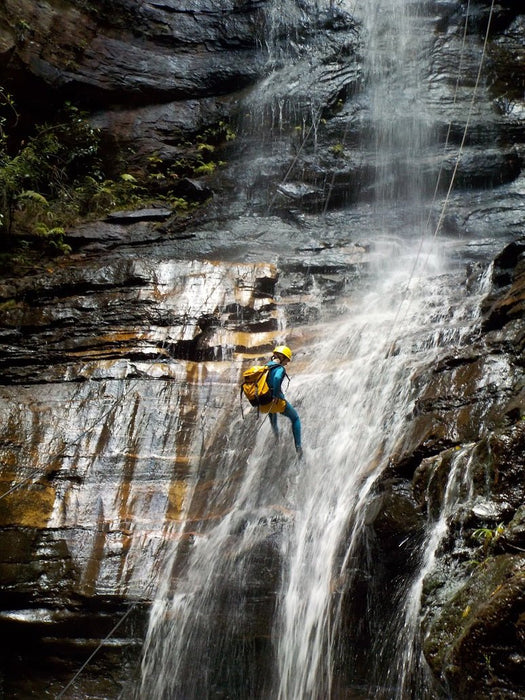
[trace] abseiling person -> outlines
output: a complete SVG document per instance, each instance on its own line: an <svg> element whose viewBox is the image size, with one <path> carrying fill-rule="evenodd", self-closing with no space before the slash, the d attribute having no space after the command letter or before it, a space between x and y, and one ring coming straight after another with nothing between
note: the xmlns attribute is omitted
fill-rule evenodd
<svg viewBox="0 0 525 700"><path fill-rule="evenodd" d="M290 418L295 447L299 459L301 459L303 454L301 439L301 424L299 416L294 407L287 401L282 389L282 385L283 379L287 376L285 368L288 363L292 360L292 352L290 348L284 345L276 346L273 351L271 360L268 364L270 371L268 375L268 384L272 392L272 401L268 412L270 421L275 437L279 438L278 413Z"/></svg>

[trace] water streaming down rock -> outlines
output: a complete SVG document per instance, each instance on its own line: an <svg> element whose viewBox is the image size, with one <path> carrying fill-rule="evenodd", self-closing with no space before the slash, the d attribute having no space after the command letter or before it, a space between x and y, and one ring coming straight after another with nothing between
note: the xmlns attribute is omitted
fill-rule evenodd
<svg viewBox="0 0 525 700"><path fill-rule="evenodd" d="M281 594L278 655L280 671L279 698L332 697L334 678L335 644L339 633L334 615L334 603L348 588L360 541L371 489L378 472L384 468L404 433L406 416L410 412L414 398L409 380L415 362L428 360L434 349L426 322L430 310L448 303L440 283L415 304L408 319L397 319L395 330L391 333L399 302L399 279L381 266L382 278L375 280L373 291L353 301L355 305L348 316L334 328L327 328L327 340L314 349L316 358L323 358L323 373L312 367L315 377L305 394L303 411L308 425L314 426L307 463L298 478L298 490L295 496L296 515L286 541L285 572ZM392 246L387 246L380 255L392 254ZM342 558L341 547L348 547ZM393 341L397 349L391 353Z"/></svg>
<svg viewBox="0 0 525 700"><path fill-rule="evenodd" d="M431 135L414 103L420 102L423 41L420 23L416 21L418 3L392 2L368 3L356 11L365 29L365 69L369 98L369 123L370 147L376 170L371 196L374 203L372 217L378 230L388 231L396 197L403 197L403 215L414 222L414 239L399 240L399 252L377 244L379 265L372 275L375 291L355 301L354 315L342 322L333 339L319 347L317 355L333 363L335 358L352 358L347 369L337 371L320 390L317 385L304 404L307 417L312 403L320 416L331 416L327 424L317 420L316 440L319 450L302 475L302 499L297 496L297 515L289 534L277 627L279 676L278 697L284 699L301 697L320 698L343 692L345 673L335 671L357 655L349 642L341 660L340 621L343 594L357 587L352 571L367 567L359 558L368 555L363 533L370 504L369 494L379 473L385 469L406 429L405 421L415 398L410 385L410 376L418 362L430 363L446 322L450 322L453 293L443 278L422 283L420 276L436 274L444 268L425 268L433 252L423 250L426 228L421 198L427 188L419 162ZM380 673L372 674L373 663L368 663L370 687L379 682ZM419 235L419 254L407 255L406 250L416 250ZM403 296L399 289L412 283ZM341 561L341 548L346 551Z"/></svg>
<svg viewBox="0 0 525 700"><path fill-rule="evenodd" d="M312 357L293 381L304 424L309 427L306 461L297 465L287 444L272 445L267 424L252 425L255 447L244 466L241 452L234 449L223 455L216 476L216 487L210 497L209 512L223 513L218 522L212 521L184 552L176 547L169 557L152 613L143 664L143 675L139 698L200 698L214 693L245 697L337 697L344 689L364 680L353 666L362 634L341 642L340 633L346 598L353 596L365 566L374 574L374 564L367 563L367 523L374 508L373 491L376 480L404 440L408 417L421 388L410 381L417 369L432 362L442 347L459 344L470 329L477 297L472 295L469 307L457 302L457 274L450 270L444 275L442 255L429 249L420 250L417 270L406 289L407 271L414 267L418 242L391 237L376 242L365 291L348 299L347 314L322 324L317 342L312 345ZM188 523L181 542L191 539L191 497L187 509ZM399 664L419 667L422 659L401 657ZM384 623L383 615L369 622L376 634ZM406 614L401 604L395 608L394 620ZM377 676L366 680L379 683L382 675L376 667ZM235 429L231 440L241 440L241 433ZM401 671L391 666L393 678ZM368 658L369 672L375 663ZM274 599L281 579L281 592Z"/></svg>
<svg viewBox="0 0 525 700"><path fill-rule="evenodd" d="M436 518L430 522L426 534L422 542L420 558L421 562L416 575L411 583L402 594L402 599L398 603L399 615L392 616L387 635L396 641L394 645L384 645L380 655L388 669L384 676L387 686L393 688L391 697L400 699L408 697L428 698L435 697L427 667L423 660L419 629L421 614L421 604L424 581L435 565L437 551L447 534L449 519L459 506L464 506L472 500L474 492L472 469L472 446L467 445L457 449L452 458L442 503L433 505L436 512ZM387 661L385 653L388 648L396 662ZM435 469L439 469L439 459L437 462Z"/></svg>
<svg viewBox="0 0 525 700"><path fill-rule="evenodd" d="M341 377L343 386L349 383L352 389L342 396L331 390L331 404L322 406L322 392L316 392L315 404L321 415L336 415L328 427L338 436L336 447L327 433L304 491L309 495L298 506L295 537L289 541L288 570L283 579L279 635L279 698L340 696L345 686L344 676L358 680L360 671L347 669L362 656L356 647L368 636L351 629L346 631L356 639L341 642L341 614L344 596L353 597L364 574L371 577L361 614L367 617L372 655L363 661L367 673L360 679L369 696L391 698L435 698L439 695L422 654L419 638L422 586L445 530L447 518L458 503L458 467L452 468L438 521L422 539L422 549L410 552L416 577L392 588L390 610L385 604L373 578L379 571L367 544L366 523L374 518L373 483L387 467L406 431L406 420L416 396L410 388L410 376L419 363L430 365L441 344L460 348L474 329L480 302L487 290L481 283L469 300L458 301L453 281L443 276L422 281L428 256L423 249L430 216L425 221L426 193L431 189L422 164L433 135L423 113L412 105L426 103L422 96L425 55L421 18L417 17L418 3L393 2L368 3L362 19L368 38L371 140L375 151L376 175L372 188L379 230L389 228L388 218L396 208L394 197L402 197L402 208L421 236L419 253L409 265L405 257L386 256L392 263L375 278L385 315L393 298L392 316L374 328L374 309L363 298L358 305L359 331L352 333L355 318L342 329L345 351L356 352L359 369ZM419 281L401 298L395 299L399 284L414 277ZM337 342L321 348L320 356L337 357ZM451 268L444 255L442 270ZM318 427L318 439L323 440L323 427ZM389 338L397 348L393 357ZM406 301L410 311L401 311Z"/></svg>
<svg viewBox="0 0 525 700"><path fill-rule="evenodd" d="M88 382L61 384L60 401L68 408L64 416L67 433L54 424L47 392L41 391L38 404L27 387L20 392L20 428L37 414L42 422L43 439L56 439L41 452L44 466L51 461L55 465L56 486L49 489L52 500L48 525L53 532L64 532L73 566L81 572L80 590L85 594L114 594L116 585L137 600L154 593L158 578L158 561L162 560L166 542L179 538L183 511L196 477L184 472L189 461L198 472L201 462L187 457L204 453L214 432L221 416L212 412L219 380L213 362L186 366L181 363L167 365L162 361L177 345L196 344L195 317L200 317L202 329L209 336L219 333L218 345L226 352L230 341L227 329L217 329L206 323L217 307L246 302L250 297L255 275L272 274L269 265L256 270L251 266L223 267L217 264L192 262L189 267L170 261L159 261L154 271L144 262L134 262L134 273L150 279L150 285L142 287L140 294L145 304L153 297L159 324L151 323L138 342L144 346L135 361L109 359L83 364L82 376L93 378L97 390ZM172 321L166 327L160 319L166 313ZM60 469L73 477L62 480ZM197 424L201 430L190 430L189 425ZM77 368L68 369L73 380ZM123 562L117 554L127 552ZM164 381L150 382L155 377Z"/></svg>
<svg viewBox="0 0 525 700"><path fill-rule="evenodd" d="M419 1L405 2L398 0L376 0L370 3L356 3L356 12L361 19L364 30L365 81L369 98L369 134L371 154L375 162L375 176L372 184L373 202L393 201L396 196L408 201L418 211L422 204L422 196L429 185L425 180L425 169L421 166L434 135L431 130L432 124L425 112L428 83L423 79L427 69L431 44L431 20L424 14L420 16L421 9Z"/></svg>
<svg viewBox="0 0 525 700"><path fill-rule="evenodd" d="M403 443L408 419L421 388L410 381L418 367L430 365L443 345L460 345L471 331L478 295L472 294L466 307L457 295L458 278L445 251L438 252L427 231L428 205L422 198L428 188L419 159L432 138L423 114L413 108L421 99L425 33L417 13L418 4L392 0L379 0L354 9L365 28L367 48L368 146L377 171L373 186L364 196L374 204L365 214L368 230L377 232L364 290L346 299L347 309L335 322L327 319L320 326L319 339L310 346L312 356L293 383L307 434L306 463L297 465L286 446L270 447L267 425L257 435L256 445L244 468L236 454L226 455L221 468L224 474L242 472L233 502L224 502L225 515L181 558L176 550L168 563L165 583L154 606L145 649L140 697L190 699L210 696L304 698L339 697L361 684L386 697L423 697L429 690L421 656L412 650L417 636L418 604L406 611L406 599L377 615L372 609L373 596L381 596L371 583L367 587L366 630L343 631L346 609L367 575L375 575L367 541L376 481ZM385 615L407 620L388 642L381 637ZM376 659L359 648L367 634ZM406 651L385 662L391 649L402 644ZM417 593L423 578L418 578L410 590ZM261 582L261 565L268 570L268 579ZM415 668L422 668L419 679L414 679ZM255 585L252 571L259 569Z"/></svg>

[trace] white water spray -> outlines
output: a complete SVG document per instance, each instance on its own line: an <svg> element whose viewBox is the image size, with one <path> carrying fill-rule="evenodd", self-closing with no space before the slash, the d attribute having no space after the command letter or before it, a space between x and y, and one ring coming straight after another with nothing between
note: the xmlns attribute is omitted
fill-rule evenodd
<svg viewBox="0 0 525 700"><path fill-rule="evenodd" d="M460 504L466 503L473 497L472 464L471 445L458 449L450 460L448 479L439 509L439 514L435 521L430 524L421 548L422 560L417 574L398 605L405 613L392 618L390 633L396 641L396 648L393 653L394 659L385 664L388 669L387 676L393 689L391 696L397 700L412 696L427 697L425 683L419 631L422 593L425 579L435 566L437 550L448 532L448 522ZM436 466L440 465L441 457Z"/></svg>
<svg viewBox="0 0 525 700"><path fill-rule="evenodd" d="M360 290L345 300L347 313L321 323L317 341L308 347L309 360L300 376L294 377L292 402L299 408L305 433L305 462L297 466L286 447L269 450L270 432L266 424L256 435L255 448L244 465L235 453L224 454L220 472L239 480L224 501L223 517L204 534L179 561L177 554L165 573L169 581L155 605L147 641L140 698L195 700L210 696L291 700L323 700L349 695L353 668L338 666L351 664L352 652L339 656L345 597L350 596L367 554L367 530L372 492L377 480L402 449L408 419L421 388L412 382L420 369L429 366L443 347L461 343L471 329L471 310L458 301L458 277L444 249L437 251L427 235L423 196L427 185L418 158L432 137L419 108L424 90L421 73L426 42L417 13L419 3L402 0L374 0L361 6L348 3L360 16L368 43L368 152L375 165L376 180L368 197L374 200L358 237L373 237L370 265ZM393 659L386 681L394 687L390 697L415 697L407 682L419 660L415 653ZM253 614L254 569L259 587L262 569L268 571L269 584L258 596L269 600L262 620ZM419 610L416 603L406 614L399 637L412 650ZM387 696L378 674L367 683ZM421 581L414 583L414 597L420 594ZM381 640L373 640L374 649L381 649ZM271 545L279 541L278 558ZM355 643L345 639L348 650Z"/></svg>
<svg viewBox="0 0 525 700"><path fill-rule="evenodd" d="M410 380L419 367L429 366L442 345L460 344L472 328L468 310L457 304L457 288L452 276L443 274L452 264L428 244L423 199L427 186L420 159L432 136L421 109L424 99L425 38L417 4L397 0L377 0L360 8L366 39L371 158L375 159L374 206L370 226L380 232L371 276L373 291L356 298L348 316L325 330L325 339L314 349L315 361L304 389L303 412L307 426L315 426L314 442L296 492L297 514L285 545L285 567L276 632L279 678L275 693L281 699L339 697L345 684L344 672L335 677L343 594L352 595L353 570L366 555L366 523L373 484L401 447L417 391ZM409 652L417 633L420 590L413 590L415 598L398 641L409 650L386 662L390 669L386 680L395 690L376 688L374 692L394 693L398 698L412 696L406 680L422 660ZM395 211L402 211L412 235L396 238ZM382 649L381 640L373 640L374 649Z"/></svg>
<svg viewBox="0 0 525 700"><path fill-rule="evenodd" d="M324 329L326 338L314 348L314 358L308 375L301 378L302 416L308 428L309 446L306 465L299 475L295 494L296 514L285 544L285 570L280 600L280 617L276 629L279 669L278 698L336 698L339 688L334 686L335 647L338 641L341 594L351 594L354 567L358 566L374 482L401 448L418 390L411 381L418 369L430 365L442 346L459 342L469 328L468 310L456 307L457 289L452 275L437 274L442 262L436 254L427 255L427 266L411 283L410 312L401 317L397 313L401 296L400 278L413 262L401 243L395 257L391 245L382 246L373 290L356 299L347 317Z"/></svg>

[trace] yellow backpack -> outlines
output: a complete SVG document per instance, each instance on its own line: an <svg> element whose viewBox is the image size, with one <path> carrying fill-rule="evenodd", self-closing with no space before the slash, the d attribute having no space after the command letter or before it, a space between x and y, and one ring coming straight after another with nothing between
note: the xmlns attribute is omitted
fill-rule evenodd
<svg viewBox="0 0 525 700"><path fill-rule="evenodd" d="M272 400L271 390L268 384L268 376L270 369L268 365L255 365L243 372L243 381L241 386L241 390L244 394L252 406L258 407L270 403Z"/></svg>
<svg viewBox="0 0 525 700"><path fill-rule="evenodd" d="M252 406L256 407L263 412L267 412L270 408L269 404L273 401L271 389L268 383L269 372L280 365L255 365L243 372L243 381L241 385L241 399L243 394L248 400ZM281 403L285 403L283 400L277 399ZM288 377L286 372L284 376ZM241 412L242 410L242 401L241 403Z"/></svg>

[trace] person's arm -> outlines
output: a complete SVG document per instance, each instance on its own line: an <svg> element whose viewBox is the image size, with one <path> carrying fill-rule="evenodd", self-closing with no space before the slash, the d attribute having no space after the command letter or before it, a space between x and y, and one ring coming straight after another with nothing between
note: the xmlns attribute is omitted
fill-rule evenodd
<svg viewBox="0 0 525 700"><path fill-rule="evenodd" d="M286 399L281 389L282 382L284 378L285 374L285 368L279 365L272 369L269 374L268 383L271 389L273 398Z"/></svg>

